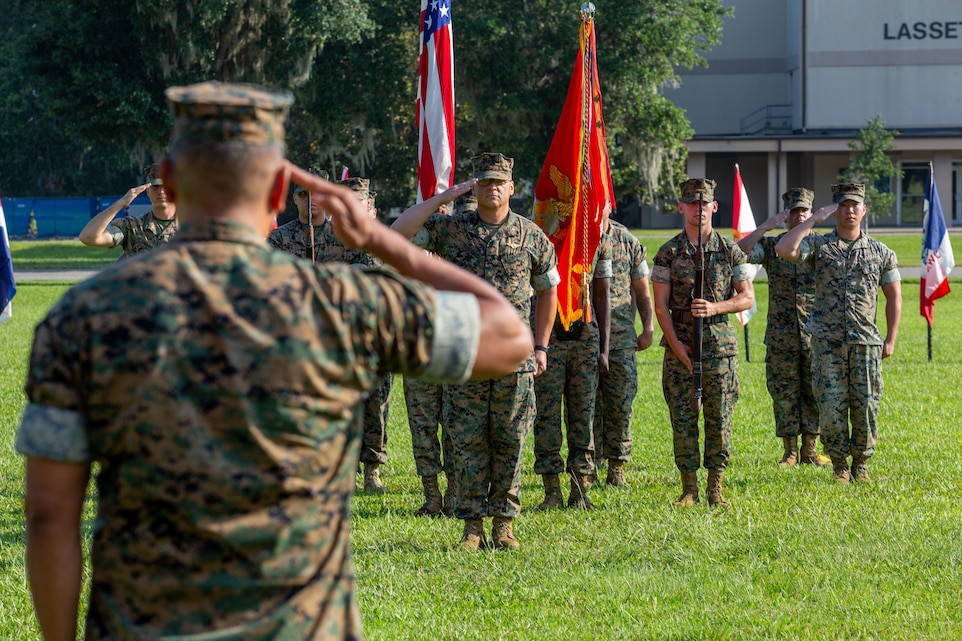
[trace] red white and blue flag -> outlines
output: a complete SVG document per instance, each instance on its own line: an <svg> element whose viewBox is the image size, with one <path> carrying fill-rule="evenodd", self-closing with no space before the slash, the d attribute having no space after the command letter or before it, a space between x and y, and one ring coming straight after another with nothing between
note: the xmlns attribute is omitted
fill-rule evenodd
<svg viewBox="0 0 962 641"><path fill-rule="evenodd" d="M933 324L934 301L950 292L948 277L954 266L954 257L933 173L930 165L930 177L926 192L925 213L923 223L923 244L921 262L920 313L925 318L931 328Z"/></svg>
<svg viewBox="0 0 962 641"><path fill-rule="evenodd" d="M421 29L418 86L416 105L416 118L419 132L418 155L418 203L453 185L455 149L454 105L454 64L451 16L451 0L422 0L420 18Z"/></svg>
<svg viewBox="0 0 962 641"><path fill-rule="evenodd" d="M8 320L11 316L11 301L16 292L14 273L6 225L1 203L0 206L0 322Z"/></svg>
<svg viewBox="0 0 962 641"><path fill-rule="evenodd" d="M735 242L756 230L756 225L753 213L744 184L741 177L739 167L736 162L735 171L733 213L732 227ZM753 302L751 309L735 313L741 326L745 326L757 311L757 303ZM757 273L757 269L752 265L752 280Z"/></svg>

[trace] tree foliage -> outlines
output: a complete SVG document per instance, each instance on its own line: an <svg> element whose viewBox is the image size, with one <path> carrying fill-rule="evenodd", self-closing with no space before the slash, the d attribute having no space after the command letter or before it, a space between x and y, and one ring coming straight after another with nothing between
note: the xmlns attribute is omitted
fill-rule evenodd
<svg viewBox="0 0 962 641"><path fill-rule="evenodd" d="M165 150L170 124L162 93L167 85L209 79L247 81L294 89L296 99L289 130L290 155L296 162L373 178L381 204L406 206L414 197L417 136L414 120L419 4L416 0L152 0L18 0L19 33L14 54L0 64L0 79L22 77L22 96L31 96L52 143L56 137L73 142L63 148L70 161L52 171L62 179L47 181L51 192L101 188L105 180L92 175L109 165L119 175ZM519 187L537 178L561 110L578 47L579 1L568 0L492 0L482 3L453 0L458 180L467 176L472 154L494 149L515 157ZM701 53L720 42L723 17L729 12L719 0L639 0L627 3L596 3L598 63L617 194L638 194L643 200L672 199L687 157L683 143L692 133L684 113L661 95L661 88L680 82L675 69L702 64ZM105 163L73 183L78 158L97 156Z"/></svg>
<svg viewBox="0 0 962 641"><path fill-rule="evenodd" d="M900 132L886 130L881 114L868 121L866 128L859 130L856 139L849 143L850 149L855 152L851 159L849 168L840 178L847 182L861 183L865 185L865 198L869 216L881 215L887 216L895 202L895 196L892 192L891 185L902 176L902 172L888 154L896 150L894 139Z"/></svg>

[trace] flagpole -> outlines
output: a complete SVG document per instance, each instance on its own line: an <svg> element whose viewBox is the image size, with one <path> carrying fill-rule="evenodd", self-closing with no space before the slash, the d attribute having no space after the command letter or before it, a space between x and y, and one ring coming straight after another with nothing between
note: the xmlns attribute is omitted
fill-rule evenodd
<svg viewBox="0 0 962 641"><path fill-rule="evenodd" d="M746 323L743 327L744 331L745 353L746 358L746 362L751 362L750 355L750 346L749 325Z"/></svg>

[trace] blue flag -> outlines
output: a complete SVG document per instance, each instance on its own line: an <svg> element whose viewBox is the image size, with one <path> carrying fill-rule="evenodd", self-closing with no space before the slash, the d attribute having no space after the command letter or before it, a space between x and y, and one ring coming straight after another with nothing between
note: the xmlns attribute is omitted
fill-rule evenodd
<svg viewBox="0 0 962 641"><path fill-rule="evenodd" d="M0 246L0 323L11 317L11 306L10 302L15 294L16 290L12 261L6 225L1 203L0 206L0 234L2 242Z"/></svg>

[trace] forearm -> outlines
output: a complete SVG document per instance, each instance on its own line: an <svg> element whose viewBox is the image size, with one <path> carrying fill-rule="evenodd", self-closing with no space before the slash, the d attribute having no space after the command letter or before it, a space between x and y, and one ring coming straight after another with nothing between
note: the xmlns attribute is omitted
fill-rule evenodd
<svg viewBox="0 0 962 641"><path fill-rule="evenodd" d="M599 346L601 355L607 355L609 352L610 338L610 320L611 316L610 297L610 280L606 278L594 280L592 286L592 302L599 330Z"/></svg>
<svg viewBox="0 0 962 641"><path fill-rule="evenodd" d="M121 209L129 205L126 198L122 198L117 201L91 219L81 231L78 237L81 242L85 245L95 247L107 248L115 246L113 238L110 234L105 231L107 227Z"/></svg>
<svg viewBox="0 0 962 641"><path fill-rule="evenodd" d="M885 342L890 346L893 351L897 336L900 323L902 301L900 283L896 282L883 288L883 291L886 295L886 322L887 328Z"/></svg>
<svg viewBox="0 0 962 641"><path fill-rule="evenodd" d="M548 346L550 339L551 332L557 312L557 288L553 287L537 294L537 307L535 317L535 326L534 331L535 345Z"/></svg>
<svg viewBox="0 0 962 641"><path fill-rule="evenodd" d="M36 615L45 641L72 641L76 640L77 617L81 583L82 561L78 525L71 527L55 520L28 519L26 555L27 572Z"/></svg>
<svg viewBox="0 0 962 641"><path fill-rule="evenodd" d="M647 277L633 281L632 285L637 312L640 320L642 324L643 332L649 333L653 333L653 312L651 296Z"/></svg>
<svg viewBox="0 0 962 641"><path fill-rule="evenodd" d="M751 232L751 233L737 241L737 244L741 250L747 254L750 253L755 244L763 237L770 227L763 223L763 224Z"/></svg>
<svg viewBox="0 0 962 641"><path fill-rule="evenodd" d="M780 257L793 262L798 262L801 256L800 247L802 241L811 231L815 223L815 218L811 217L784 234L775 246L775 253Z"/></svg>
<svg viewBox="0 0 962 641"><path fill-rule="evenodd" d="M414 205L405 210L391 225L392 229L406 238L410 239L416 234L430 215L437 211L438 205L434 201L440 197L437 195L430 199Z"/></svg>

